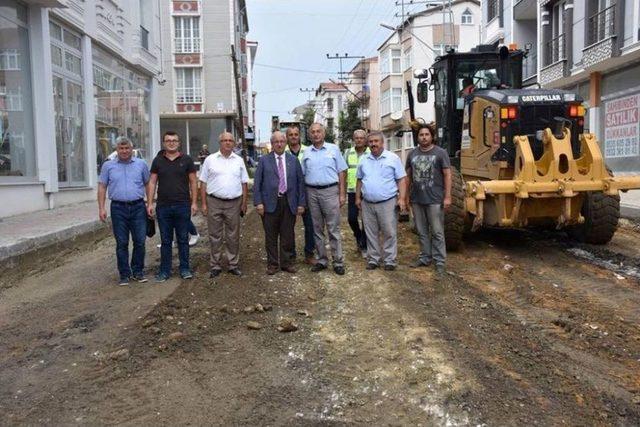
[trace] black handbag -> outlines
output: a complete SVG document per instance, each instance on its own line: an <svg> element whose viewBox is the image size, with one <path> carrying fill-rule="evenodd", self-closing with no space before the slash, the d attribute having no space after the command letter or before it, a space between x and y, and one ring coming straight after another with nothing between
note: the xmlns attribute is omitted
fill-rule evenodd
<svg viewBox="0 0 640 427"><path fill-rule="evenodd" d="M147 223L146 236L150 238L154 236L156 232L155 220L154 219L147 216Z"/></svg>

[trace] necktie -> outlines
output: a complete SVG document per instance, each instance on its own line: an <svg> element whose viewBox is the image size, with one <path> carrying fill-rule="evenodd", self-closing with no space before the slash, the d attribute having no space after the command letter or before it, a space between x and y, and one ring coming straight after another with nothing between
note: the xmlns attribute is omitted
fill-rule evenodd
<svg viewBox="0 0 640 427"><path fill-rule="evenodd" d="M284 171L284 166L282 160L282 156L278 156L278 165L279 185L278 190L280 194L284 194L287 190L287 188L286 179Z"/></svg>

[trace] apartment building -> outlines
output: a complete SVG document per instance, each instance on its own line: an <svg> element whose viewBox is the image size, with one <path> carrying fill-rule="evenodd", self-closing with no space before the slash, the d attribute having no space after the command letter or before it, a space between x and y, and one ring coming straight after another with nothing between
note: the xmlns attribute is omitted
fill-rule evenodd
<svg viewBox="0 0 640 427"><path fill-rule="evenodd" d="M539 45L538 40L537 10L538 0L489 0L482 2L482 33L481 38L484 44L492 44L497 43L507 45L515 44L518 48L529 51L523 61L523 86L530 86L537 83ZM542 48L540 52L546 52Z"/></svg>
<svg viewBox="0 0 640 427"><path fill-rule="evenodd" d="M337 138L339 135L339 122L340 112L345 109L347 99L348 91L344 84L331 82L321 82L316 90L313 104L315 109L315 122L321 123L325 126L327 133L332 133Z"/></svg>
<svg viewBox="0 0 640 427"><path fill-rule="evenodd" d="M407 154L414 146L411 132L401 132L409 128L408 123L410 119L407 90L407 83L410 83L414 99L417 99L416 88L419 81L415 76L415 71L429 68L437 57L445 53L449 49L460 51L468 51L479 43L481 31L480 1L472 0L460 0L451 2L450 7L435 6L410 16L405 21L378 49L379 56L380 126L386 137L387 149L396 152L404 162ZM427 103L415 103L415 117L428 122L435 120L433 93L431 93Z"/></svg>
<svg viewBox="0 0 640 427"><path fill-rule="evenodd" d="M246 41L249 27L245 0L213 1L191 0L167 0L161 2L163 56L162 57L164 83L160 89L159 107L161 133L170 130L178 132L182 137L184 151L195 156L206 145L211 153L219 149L218 136L225 130L233 133L240 146L242 140L253 133L248 130L253 119L252 110L255 95L250 87L251 80L250 67L257 50L257 43Z"/></svg>
<svg viewBox="0 0 640 427"><path fill-rule="evenodd" d="M616 173L640 173L640 2L636 0L573 0L551 1L540 0L538 4L538 30L540 47L547 53L540 59L539 82L546 87L567 89L577 93L585 99L589 114L585 119L585 128L597 136L608 166Z"/></svg>
<svg viewBox="0 0 640 427"><path fill-rule="evenodd" d="M357 100L361 105L360 109L362 118L363 128L376 130L380 129L379 98L380 94L378 56L361 59L349 73L347 86L349 91L347 96L348 100Z"/></svg>
<svg viewBox="0 0 640 427"><path fill-rule="evenodd" d="M26 1L2 0L0 10L0 200L0 217L47 209L83 201L95 199L98 174L102 163L115 149L116 137L126 136L132 141L139 157L149 160L159 147L159 124L157 107L158 83L155 77L160 69L160 24L158 2L153 0L119 1L106 0Z"/></svg>

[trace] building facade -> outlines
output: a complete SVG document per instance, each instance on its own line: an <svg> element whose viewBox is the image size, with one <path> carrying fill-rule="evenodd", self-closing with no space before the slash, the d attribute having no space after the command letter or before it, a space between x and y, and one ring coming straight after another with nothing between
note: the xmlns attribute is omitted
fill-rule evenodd
<svg viewBox="0 0 640 427"><path fill-rule="evenodd" d="M490 0L482 2L482 39L484 44L492 44L497 43L507 45L515 44L518 48L528 50L527 56L523 61L523 85L529 86L537 83L539 45L538 40L537 10L538 0Z"/></svg>
<svg viewBox="0 0 640 427"><path fill-rule="evenodd" d="M160 26L158 2L152 0L124 1L107 0L29 1L2 0L0 10L0 198L4 201L0 207L0 218L95 199L98 175L102 163L115 149L115 141L120 136L127 136L133 143L137 155L149 161L159 146L159 124L157 107L157 75L160 70Z"/></svg>
<svg viewBox="0 0 640 427"><path fill-rule="evenodd" d="M329 82L324 82L319 84L318 88L316 89L314 101L315 117L315 122L322 123L325 127L327 134L333 134L337 140L339 133L339 121L340 113L345 109L347 100L348 90L344 84Z"/></svg>
<svg viewBox="0 0 640 427"><path fill-rule="evenodd" d="M163 55L162 59L164 83L159 92L160 129L162 133L169 130L178 132L183 142L183 150L194 157L206 145L211 153L219 149L218 136L225 130L233 133L239 143L247 136L253 102L253 94L249 86L251 54L255 57L257 42L250 46L245 37L249 29L245 0L215 1L186 0L162 0L161 5Z"/></svg>
<svg viewBox="0 0 640 427"><path fill-rule="evenodd" d="M430 68L436 58L452 48L458 51L467 51L479 44L481 23L480 2L471 0L458 0L451 3L450 8L430 7L423 11L410 16L378 49L379 57L380 126L386 137L387 149L396 152L404 162L408 153L414 146L412 132L402 132L409 129L410 116L407 89L407 83L410 83L413 96L417 100L416 89L419 80L415 76L416 71ZM434 96L431 92L427 103L414 103L416 119L429 123L435 119Z"/></svg>
<svg viewBox="0 0 640 427"><path fill-rule="evenodd" d="M380 94L378 58L377 57L366 58L359 61L349 74L349 81L348 86L349 92L347 96L349 100L357 100L361 106L360 110L362 118L363 127L368 130L380 130L379 99Z"/></svg>
<svg viewBox="0 0 640 427"><path fill-rule="evenodd" d="M539 44L546 53L539 61L539 81L543 86L571 90L583 97L589 113L585 119L585 129L597 136L607 165L616 173L640 173L640 2L636 0L569 0L555 1L541 0L538 4L538 26Z"/></svg>

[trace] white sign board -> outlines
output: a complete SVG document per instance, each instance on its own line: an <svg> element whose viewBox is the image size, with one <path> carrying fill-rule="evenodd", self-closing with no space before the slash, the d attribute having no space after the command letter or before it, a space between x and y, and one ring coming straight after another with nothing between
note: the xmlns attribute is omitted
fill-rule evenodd
<svg viewBox="0 0 640 427"><path fill-rule="evenodd" d="M640 94L633 95L608 101L605 104L604 136L605 158L635 157L640 155L640 141L639 137L640 115Z"/></svg>

